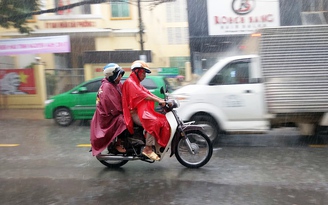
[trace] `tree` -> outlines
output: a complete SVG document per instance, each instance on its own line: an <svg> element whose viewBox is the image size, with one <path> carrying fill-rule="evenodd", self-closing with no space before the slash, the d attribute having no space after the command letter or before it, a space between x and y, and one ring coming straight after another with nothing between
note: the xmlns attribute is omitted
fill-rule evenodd
<svg viewBox="0 0 328 205"><path fill-rule="evenodd" d="M21 33L29 33L32 29L27 26L27 22L28 18L32 17L32 15L27 15L24 17L19 17L21 16L31 12L39 10L40 5L39 0L0 0L0 26L4 28L9 28L13 27L18 29ZM10 17L15 17L13 18L8 18Z"/></svg>

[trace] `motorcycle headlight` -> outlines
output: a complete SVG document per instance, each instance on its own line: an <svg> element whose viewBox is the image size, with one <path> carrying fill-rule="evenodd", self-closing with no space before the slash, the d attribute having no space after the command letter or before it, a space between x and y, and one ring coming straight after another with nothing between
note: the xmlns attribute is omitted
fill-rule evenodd
<svg viewBox="0 0 328 205"><path fill-rule="evenodd" d="M173 108L177 108L180 107L180 104L178 100L176 99L174 99L173 102Z"/></svg>
<svg viewBox="0 0 328 205"><path fill-rule="evenodd" d="M55 101L52 99L50 99L45 101L45 105L47 105Z"/></svg>
<svg viewBox="0 0 328 205"><path fill-rule="evenodd" d="M188 101L189 99L189 95L185 94L174 94L176 95L172 95L172 99L173 98L179 101Z"/></svg>
<svg viewBox="0 0 328 205"><path fill-rule="evenodd" d="M173 108L178 108L180 105L179 101L176 99L171 99L167 101L170 107Z"/></svg>

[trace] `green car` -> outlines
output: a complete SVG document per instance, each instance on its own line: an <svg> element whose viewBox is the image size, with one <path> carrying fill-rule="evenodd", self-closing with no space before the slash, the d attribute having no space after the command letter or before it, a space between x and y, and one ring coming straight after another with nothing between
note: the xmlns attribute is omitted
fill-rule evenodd
<svg viewBox="0 0 328 205"><path fill-rule="evenodd" d="M68 126L75 120L88 120L92 119L94 113L96 108L96 96L99 88L101 84L103 77L100 77L84 82L70 90L61 94L54 96L49 99L45 101L44 115L46 119L54 119L57 124L61 126ZM160 89L163 85L170 90L171 88L165 76L153 76L149 75L140 83L151 92L159 97L163 98L163 94L160 94ZM121 83L125 81L127 77L123 77Z"/></svg>

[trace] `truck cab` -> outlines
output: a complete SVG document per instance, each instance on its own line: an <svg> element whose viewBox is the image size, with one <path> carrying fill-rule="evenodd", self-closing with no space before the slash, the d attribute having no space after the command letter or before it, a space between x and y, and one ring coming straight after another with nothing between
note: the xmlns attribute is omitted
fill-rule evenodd
<svg viewBox="0 0 328 205"><path fill-rule="evenodd" d="M255 55L244 55L225 58L220 61L212 67L200 78L196 84L183 87L173 92L173 96L180 100L181 105L178 111L180 117L185 121L195 121L199 123L208 125L206 132L213 141L220 131L231 132L253 132L261 133L265 131L269 128L269 124L267 120L266 107L264 100L264 89L261 72L259 65L259 56Z"/></svg>
<svg viewBox="0 0 328 205"><path fill-rule="evenodd" d="M234 133L262 133L271 128L291 126L298 127L301 135L308 136L319 135L322 129L328 131L328 52L327 48L328 42L328 25L304 25L298 26L263 28L243 40L244 55L224 58L213 66L193 85L189 85L175 91L171 94L180 100L181 105L178 110L179 114L184 121L194 121L199 124L207 124L207 133L213 141L221 132Z"/></svg>

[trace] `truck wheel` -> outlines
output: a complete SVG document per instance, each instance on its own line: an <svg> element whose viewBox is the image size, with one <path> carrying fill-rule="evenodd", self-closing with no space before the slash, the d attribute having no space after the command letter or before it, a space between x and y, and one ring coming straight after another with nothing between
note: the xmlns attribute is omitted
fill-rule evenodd
<svg viewBox="0 0 328 205"><path fill-rule="evenodd" d="M220 129L216 122L214 118L208 115L200 114L202 115L196 115L191 118L191 121L195 121L195 124L200 124L205 125L205 132L204 132L210 139L213 143L218 137L219 131Z"/></svg>
<svg viewBox="0 0 328 205"><path fill-rule="evenodd" d="M328 128L325 126L321 126L317 125L314 131L314 134L312 136L308 136L310 137L310 142L313 144L326 144L326 141L328 138L327 139L328 133Z"/></svg>
<svg viewBox="0 0 328 205"><path fill-rule="evenodd" d="M54 119L57 124L61 126L69 126L73 121L73 117L69 109L67 108L59 108L55 110L54 115Z"/></svg>

